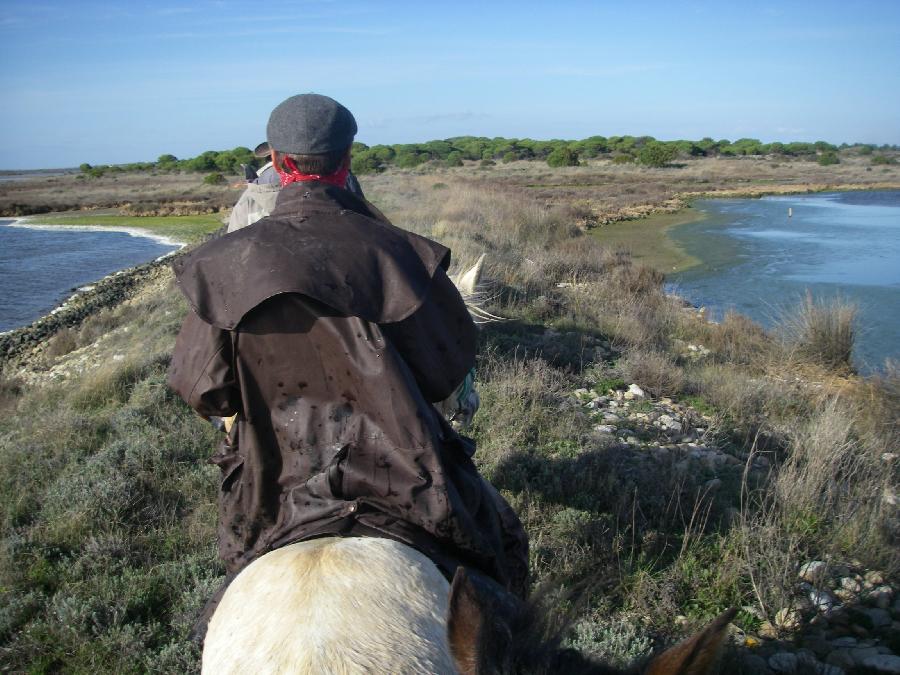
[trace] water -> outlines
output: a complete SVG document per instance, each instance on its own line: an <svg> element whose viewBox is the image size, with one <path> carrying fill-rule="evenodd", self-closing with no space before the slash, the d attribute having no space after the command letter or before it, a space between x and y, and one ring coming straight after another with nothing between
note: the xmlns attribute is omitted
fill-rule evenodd
<svg viewBox="0 0 900 675"><path fill-rule="evenodd" d="M125 232L59 228L36 229L11 226L14 220L0 220L0 333L25 325L46 314L71 294L77 288L98 280L110 273L155 259L176 249L176 244Z"/></svg>
<svg viewBox="0 0 900 675"><path fill-rule="evenodd" d="M691 254L702 260L702 264L670 279L674 290L694 303L709 307L718 318L728 309L733 309L771 327L785 308L797 305L808 289L816 298L829 299L838 297L858 304L860 333L854 353L854 361L863 373L881 368L886 357L900 358L900 191L873 191L723 200L704 200L694 205L707 214L706 219L673 228L672 237Z"/></svg>

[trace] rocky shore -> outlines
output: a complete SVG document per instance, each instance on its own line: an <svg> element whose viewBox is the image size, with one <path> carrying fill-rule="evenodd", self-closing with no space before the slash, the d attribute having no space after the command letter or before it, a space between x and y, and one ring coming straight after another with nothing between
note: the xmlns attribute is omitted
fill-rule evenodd
<svg viewBox="0 0 900 675"><path fill-rule="evenodd" d="M25 326L0 335L0 366L19 363L39 354L47 340L63 328L77 328L90 316L103 309L115 306L133 297L147 284L169 273L172 256L114 273L88 286L72 290L73 294L61 305L50 313Z"/></svg>
<svg viewBox="0 0 900 675"><path fill-rule="evenodd" d="M742 609L759 621L757 630L746 632L732 626L734 672L756 675L839 675L900 674L900 585L878 570L866 569L855 560L815 560L799 565L789 604L776 610L772 622L752 605ZM580 388L571 393L571 402L591 420L595 434L628 452L635 465L650 463L666 465L678 474L707 476L702 490L710 496L744 475L749 482L764 479L772 467L765 453L738 453L717 441L714 417L693 406L667 398L653 399L639 383L619 383L613 388ZM701 345L685 345L685 354L702 359L709 351ZM725 517L737 519L742 516L738 509L728 509ZM686 623L686 616L675 617L675 623Z"/></svg>

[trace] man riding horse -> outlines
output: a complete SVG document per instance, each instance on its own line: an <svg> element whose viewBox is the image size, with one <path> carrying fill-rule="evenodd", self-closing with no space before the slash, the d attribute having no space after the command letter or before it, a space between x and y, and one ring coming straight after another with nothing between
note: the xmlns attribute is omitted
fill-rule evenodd
<svg viewBox="0 0 900 675"><path fill-rule="evenodd" d="M230 578L260 555L294 542L325 536L373 536L398 540L426 554L450 579L459 565L480 571L519 596L525 595L527 575L527 538L513 510L479 474L472 461L474 442L456 433L432 405L451 396L475 364L476 330L459 293L446 274L451 252L437 243L393 226L373 205L345 189L356 122L348 109L326 96L307 94L290 97L273 109L266 128L271 157L282 184L273 213L252 225L204 244L174 263L177 280L191 307L178 337L170 370L170 386L203 417L237 417L218 453L211 460L222 469L218 533L219 552Z"/></svg>

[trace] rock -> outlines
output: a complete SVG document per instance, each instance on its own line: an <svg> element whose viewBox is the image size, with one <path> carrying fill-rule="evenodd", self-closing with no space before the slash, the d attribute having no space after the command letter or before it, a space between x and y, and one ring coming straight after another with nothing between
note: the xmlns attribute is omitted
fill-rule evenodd
<svg viewBox="0 0 900 675"><path fill-rule="evenodd" d="M845 590L852 593L859 593L862 589L861 584L854 577L846 576L840 579L840 586Z"/></svg>
<svg viewBox="0 0 900 675"><path fill-rule="evenodd" d="M827 564L823 561L816 560L806 563L801 567L798 575L800 579L815 584L820 582L825 576L827 569Z"/></svg>
<svg viewBox="0 0 900 675"><path fill-rule="evenodd" d="M858 640L851 636L845 636L843 637L837 638L830 641L831 645L836 648L848 648L857 646Z"/></svg>
<svg viewBox="0 0 900 675"><path fill-rule="evenodd" d="M780 628L788 630L796 629L801 624L801 615L796 609L788 608L783 608L776 613L775 620L775 625Z"/></svg>
<svg viewBox="0 0 900 675"><path fill-rule="evenodd" d="M827 664L819 663L817 668L815 672L819 675L846 675L846 671L843 669L833 665Z"/></svg>
<svg viewBox="0 0 900 675"><path fill-rule="evenodd" d="M850 649L838 649L831 652L825 659L826 664L848 671L856 667L856 662L853 657Z"/></svg>
<svg viewBox="0 0 900 675"><path fill-rule="evenodd" d="M880 586L885 584L885 577L883 572L872 570L873 571L865 572L864 579L866 583L872 586Z"/></svg>
<svg viewBox="0 0 900 675"><path fill-rule="evenodd" d="M856 608L852 617L858 623L868 629L877 629L891 625L891 617L888 611L880 608Z"/></svg>
<svg viewBox="0 0 900 675"><path fill-rule="evenodd" d="M858 597L858 593L842 588L838 588L834 590L834 594L841 602L846 603L850 603L855 601Z"/></svg>
<svg viewBox="0 0 900 675"><path fill-rule="evenodd" d="M821 637L808 637L803 640L803 647L808 650L818 658L823 658L834 649L832 645L833 644Z"/></svg>
<svg viewBox="0 0 900 675"><path fill-rule="evenodd" d="M768 662L768 666L777 673L791 674L796 672L798 664L798 658L795 654L787 652L779 652L769 657Z"/></svg>
<svg viewBox="0 0 900 675"><path fill-rule="evenodd" d="M900 674L900 656L893 655L879 654L867 658L863 660L861 665L878 673Z"/></svg>
<svg viewBox="0 0 900 675"><path fill-rule="evenodd" d="M745 654L741 659L741 671L742 675L767 675L771 672L768 667L766 659L756 654Z"/></svg>
<svg viewBox="0 0 900 675"><path fill-rule="evenodd" d="M867 598L872 604L881 609L888 609L894 596L894 590L889 586L885 585L881 585L872 590L868 595Z"/></svg>
<svg viewBox="0 0 900 675"><path fill-rule="evenodd" d="M631 393L633 398L645 398L646 396L645 391L636 384L633 383L629 385L627 393Z"/></svg>
<svg viewBox="0 0 900 675"><path fill-rule="evenodd" d="M813 589L809 594L809 599L816 610L820 612L828 612L837 604L837 600L832 594L825 590Z"/></svg>
<svg viewBox="0 0 900 675"><path fill-rule="evenodd" d="M606 424L602 424L600 425L596 425L594 428L595 431L602 433L612 434L616 432L616 427L612 425Z"/></svg>
<svg viewBox="0 0 900 675"><path fill-rule="evenodd" d="M771 622L767 621L763 621L760 625L759 630L759 635L764 638L769 639L776 639L778 636L778 632L775 626Z"/></svg>

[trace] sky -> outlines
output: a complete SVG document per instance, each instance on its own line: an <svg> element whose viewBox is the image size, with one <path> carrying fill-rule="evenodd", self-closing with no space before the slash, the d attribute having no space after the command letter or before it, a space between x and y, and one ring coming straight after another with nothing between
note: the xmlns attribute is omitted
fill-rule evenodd
<svg viewBox="0 0 900 675"><path fill-rule="evenodd" d="M165 152L181 157L263 142L269 111L287 96L311 91L332 96L353 111L359 126L358 140L368 144L417 142L463 135L579 139L594 135L650 135L662 140L712 138L884 143L900 144L900 0L829 1L614 2L398 1L327 0L96 2L41 0L0 0L0 169L44 168L154 160Z"/></svg>

